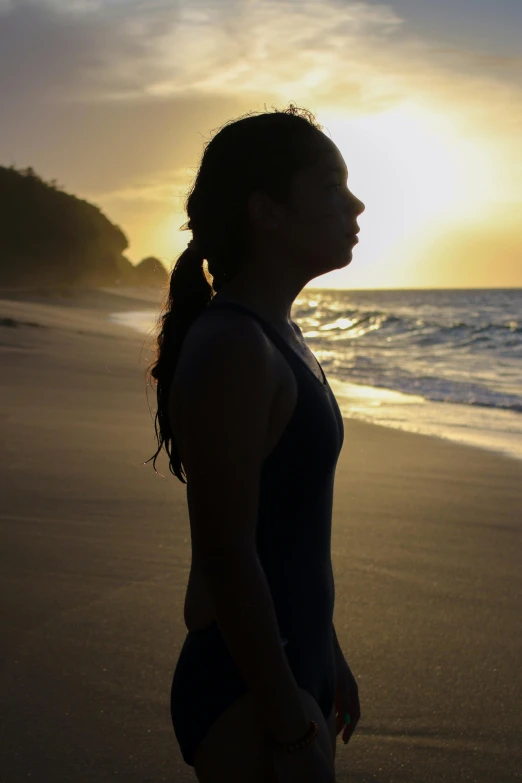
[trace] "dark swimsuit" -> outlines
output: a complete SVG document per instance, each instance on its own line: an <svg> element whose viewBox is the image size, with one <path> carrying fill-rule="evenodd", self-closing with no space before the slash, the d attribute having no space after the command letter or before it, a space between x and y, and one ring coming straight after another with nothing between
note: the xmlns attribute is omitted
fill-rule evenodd
<svg viewBox="0 0 522 783"><path fill-rule="evenodd" d="M248 308L235 303L223 302L208 307L228 307L254 317L284 356L294 373L298 391L295 409L278 443L262 464L257 533L257 552L271 592L282 642L297 685L307 690L316 700L327 720L334 705L335 669L333 638L334 583L331 559L331 524L335 470L344 437L343 419L336 400L320 366L324 381L319 380L306 364L273 327ZM196 748L219 715L248 689L221 635L217 622L213 621L207 628L187 632L174 673L171 691L171 714L174 730L184 761L193 767Z"/></svg>

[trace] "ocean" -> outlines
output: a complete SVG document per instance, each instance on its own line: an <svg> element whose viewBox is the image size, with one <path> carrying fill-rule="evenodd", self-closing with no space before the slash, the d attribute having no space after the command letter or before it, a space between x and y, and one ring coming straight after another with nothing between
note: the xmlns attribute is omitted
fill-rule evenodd
<svg viewBox="0 0 522 783"><path fill-rule="evenodd" d="M301 329L308 345L322 366L344 416L414 432L440 437L494 451L522 460L522 289L369 290L361 291L305 288L294 302L291 316ZM147 333L154 327L159 312L148 310L113 314L110 319Z"/></svg>

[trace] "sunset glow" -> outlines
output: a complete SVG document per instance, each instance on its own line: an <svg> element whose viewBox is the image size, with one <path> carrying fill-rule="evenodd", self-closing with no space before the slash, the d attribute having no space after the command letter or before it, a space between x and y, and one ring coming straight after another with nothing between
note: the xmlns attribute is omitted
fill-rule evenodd
<svg viewBox="0 0 522 783"><path fill-rule="evenodd" d="M359 221L361 233L349 267L314 280L310 287L359 288L522 286L522 75L518 38L513 35L522 14L520 5L509 2L495 18L471 11L471 0L462 0L461 6L397 0L391 4L315 0L305 3L226 0L218 5L210 2L145 4L132 0L117 4L102 0L94 4L44 0L20 10L12 3L0 4L1 27L10 43L0 64L13 82L4 96L3 165L32 166L45 178L57 180L66 189L97 204L129 237L128 257L134 264L147 255L156 255L170 268L191 237L178 229L187 219L182 208L206 143L224 123L247 113L285 108L290 102L312 111L343 154L349 170L349 187L367 206Z"/></svg>

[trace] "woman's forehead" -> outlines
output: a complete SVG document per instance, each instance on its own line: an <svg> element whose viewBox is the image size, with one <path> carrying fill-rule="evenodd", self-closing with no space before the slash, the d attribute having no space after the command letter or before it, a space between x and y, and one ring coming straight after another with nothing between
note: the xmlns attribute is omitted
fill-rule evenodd
<svg viewBox="0 0 522 783"><path fill-rule="evenodd" d="M331 171L337 171L343 174L347 174L347 167L343 157L336 145L326 137L314 148L313 162L310 167L312 173L322 175Z"/></svg>

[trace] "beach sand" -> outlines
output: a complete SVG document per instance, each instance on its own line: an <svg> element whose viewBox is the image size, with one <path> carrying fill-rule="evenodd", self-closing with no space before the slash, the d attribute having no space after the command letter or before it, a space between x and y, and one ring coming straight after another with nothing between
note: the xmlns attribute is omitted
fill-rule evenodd
<svg viewBox="0 0 522 783"><path fill-rule="evenodd" d="M35 780L52 783L193 781L196 776L181 758L170 721L169 700L172 675L186 631L183 620L183 602L190 564L190 543L185 486L169 473L164 456L157 462L162 478L145 461L156 451L153 426L154 390L145 386L145 369L152 359L150 342L141 334L106 321L110 311L148 308L156 296L130 291L124 297L105 290L66 299L12 294L0 301L2 472L0 598L3 622L1 641L1 783ZM339 783L485 782L506 783L522 779L522 747L520 727L522 639L521 602L522 462L446 441L345 419L345 439L337 470L333 516L332 551L336 584L335 626L344 654L358 682L362 717L348 746L338 738L336 764Z"/></svg>

